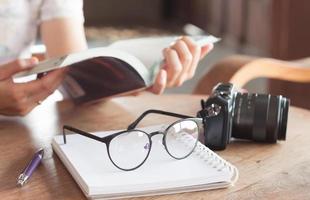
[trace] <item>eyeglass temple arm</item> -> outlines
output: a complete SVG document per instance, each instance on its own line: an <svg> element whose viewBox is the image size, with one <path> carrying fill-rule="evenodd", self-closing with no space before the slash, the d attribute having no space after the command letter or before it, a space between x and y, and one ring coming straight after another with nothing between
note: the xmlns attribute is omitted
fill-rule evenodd
<svg viewBox="0 0 310 200"><path fill-rule="evenodd" d="M64 125L63 128L63 140L65 145L67 141L66 139L66 135L65 130L67 130L77 133L86 137L94 139L98 141L103 142L102 140L103 139L99 137L94 135L81 130L75 128L67 125Z"/></svg>
<svg viewBox="0 0 310 200"><path fill-rule="evenodd" d="M175 113L165 111L150 109L152 110L148 110L143 113L132 123L128 126L127 130L129 130L134 129L143 118L147 115L152 113L164 115L180 118L193 118L193 116L189 116Z"/></svg>

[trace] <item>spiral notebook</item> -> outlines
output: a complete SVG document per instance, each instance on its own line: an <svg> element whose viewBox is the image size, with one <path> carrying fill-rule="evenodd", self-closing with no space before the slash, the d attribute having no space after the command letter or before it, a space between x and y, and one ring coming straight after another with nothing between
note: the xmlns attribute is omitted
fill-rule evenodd
<svg viewBox="0 0 310 200"><path fill-rule="evenodd" d="M71 174L86 196L91 199L113 199L129 197L145 196L167 194L195 191L215 189L228 187L234 184L238 178L238 169L199 142L194 151L189 157L182 160L176 160L169 156L162 144L162 135L157 135L152 138L153 144L149 157L141 167L132 171L123 171L115 167L108 158L107 152L105 144L76 134L67 135L67 143L63 144L63 139L61 135L54 137L52 144L53 149ZM144 127L140 129L150 132L158 130L159 126ZM93 133L102 137L117 131L111 131Z"/></svg>

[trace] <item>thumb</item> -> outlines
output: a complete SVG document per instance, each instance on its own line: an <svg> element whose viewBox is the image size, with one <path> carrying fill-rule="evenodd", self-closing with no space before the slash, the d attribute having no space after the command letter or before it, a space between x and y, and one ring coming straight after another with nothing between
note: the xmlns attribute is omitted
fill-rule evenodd
<svg viewBox="0 0 310 200"><path fill-rule="evenodd" d="M161 69L158 74L152 87L151 87L147 90L155 94L162 94L166 86L167 80L167 71L163 69Z"/></svg>
<svg viewBox="0 0 310 200"><path fill-rule="evenodd" d="M38 63L38 59L35 57L33 57L29 59L24 59L16 60L6 64L0 66L0 81L3 80L10 78L15 74L22 71L28 70Z"/></svg>

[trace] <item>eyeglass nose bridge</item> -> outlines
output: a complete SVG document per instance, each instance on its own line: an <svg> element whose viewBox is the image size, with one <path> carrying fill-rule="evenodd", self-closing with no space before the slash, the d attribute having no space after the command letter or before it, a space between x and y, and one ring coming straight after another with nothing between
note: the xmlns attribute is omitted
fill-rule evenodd
<svg viewBox="0 0 310 200"><path fill-rule="evenodd" d="M161 131L155 131L157 132L153 132L149 134L150 138L151 138L156 135L161 135L159 134L163 135L162 140L162 144L165 145L164 142L164 140L165 132Z"/></svg>
<svg viewBox="0 0 310 200"><path fill-rule="evenodd" d="M157 132L153 132L148 135L150 135L150 139L151 138L156 135L162 134L164 137L164 132L162 131L155 131Z"/></svg>

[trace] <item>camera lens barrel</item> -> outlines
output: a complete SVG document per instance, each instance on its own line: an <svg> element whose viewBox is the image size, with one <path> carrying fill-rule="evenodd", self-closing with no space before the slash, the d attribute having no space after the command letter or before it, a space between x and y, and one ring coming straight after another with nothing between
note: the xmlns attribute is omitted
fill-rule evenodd
<svg viewBox="0 0 310 200"><path fill-rule="evenodd" d="M259 94L237 93L235 99L233 111L233 115L232 136L236 138L248 139L260 142L274 143L278 140L285 140L286 136L287 117L288 117L289 100L281 96L275 96L267 94Z"/></svg>
<svg viewBox="0 0 310 200"><path fill-rule="evenodd" d="M286 138L287 123L288 119L288 114L290 102L289 99L286 98L282 96L280 96L281 105L281 109L280 118L281 116L280 123L280 128L278 138L280 140L285 140Z"/></svg>

